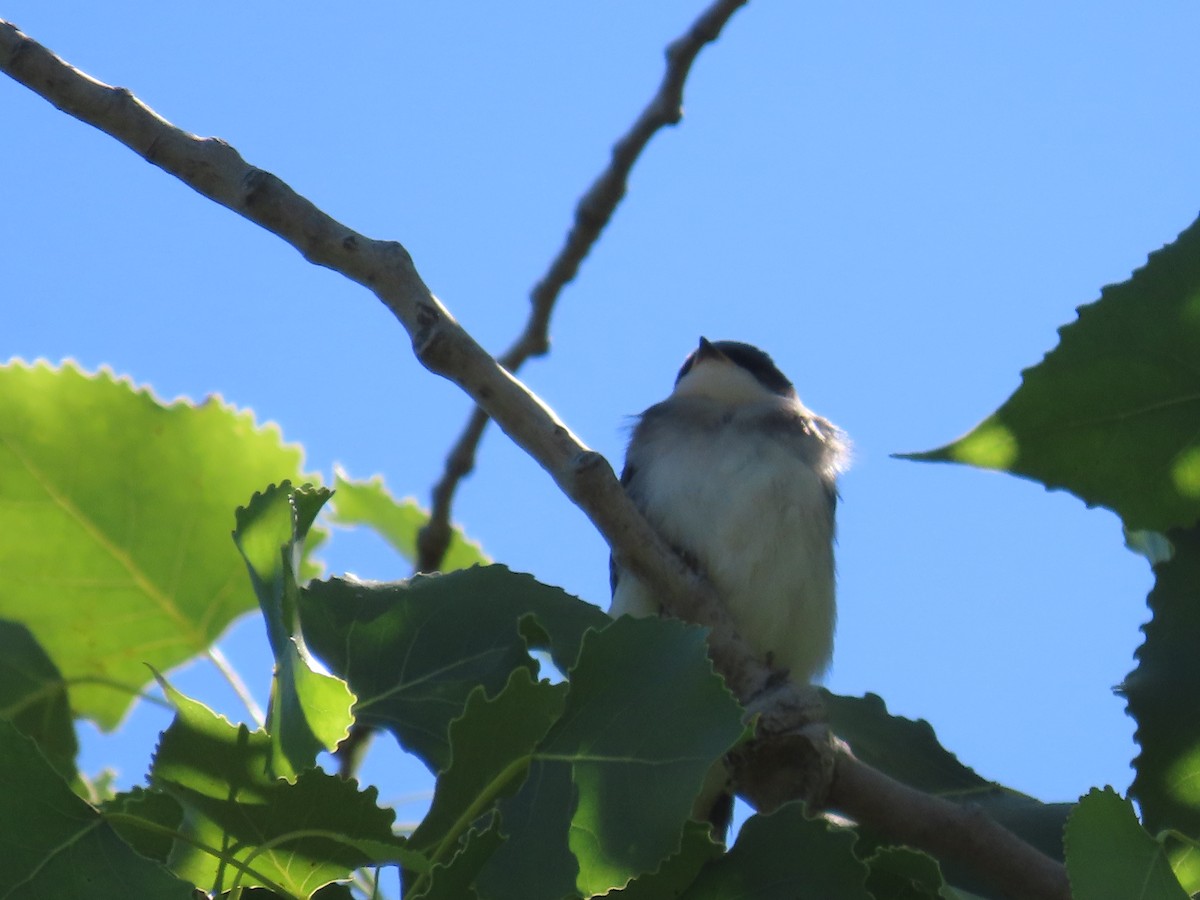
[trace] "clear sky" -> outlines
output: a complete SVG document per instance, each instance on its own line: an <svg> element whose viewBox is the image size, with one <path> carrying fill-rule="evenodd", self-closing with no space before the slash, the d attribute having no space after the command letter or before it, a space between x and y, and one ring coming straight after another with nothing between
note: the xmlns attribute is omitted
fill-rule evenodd
<svg viewBox="0 0 1200 900"><path fill-rule="evenodd" d="M700 57L687 88L685 122L654 139L611 226L562 297L552 325L553 353L521 373L576 433L619 466L628 416L661 399L698 336L754 342L771 352L810 406L847 429L857 447L840 506L840 625L829 687L841 693L879 692L899 714L929 719L946 746L984 775L1048 800L1072 800L1093 785L1129 786L1133 724L1110 689L1131 669L1151 578L1147 564L1124 549L1116 516L1005 475L892 460L889 454L941 446L996 408L1057 339L1055 330L1189 224L1200 209L1200 132L1194 62L1200 7L1184 3L750 4ZM224 139L357 231L405 243L427 283L487 348L504 349L525 320L528 292L560 245L576 201L660 80L663 49L697 14L699 2L417 3L96 4L9 0L3 15L96 79L125 86L179 127ZM219 392L306 446L308 465L329 477L334 463L424 501L470 404L413 360L405 333L372 295L334 275L8 80L1 78L0 357L76 359L90 369L106 363L169 398ZM606 605L607 548L537 465L492 431L455 516L495 559ZM140 780L164 714L143 704L114 737L85 730L84 769L116 765L123 785ZM325 557L331 571L402 578L408 567L374 539L337 533ZM248 619L222 645L264 702L270 673L259 624ZM383 742L367 773L391 800L426 788ZM234 717L245 714L208 666L177 673L178 686Z"/></svg>

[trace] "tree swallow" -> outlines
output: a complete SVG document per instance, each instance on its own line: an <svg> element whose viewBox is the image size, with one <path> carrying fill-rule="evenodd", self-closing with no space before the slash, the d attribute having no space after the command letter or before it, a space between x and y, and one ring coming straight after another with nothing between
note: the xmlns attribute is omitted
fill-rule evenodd
<svg viewBox="0 0 1200 900"><path fill-rule="evenodd" d="M621 479L629 495L655 529L715 586L742 637L776 669L786 669L794 681L809 682L823 675L831 660L835 619L834 541L837 476L847 465L848 443L840 429L803 406L793 385L762 350L743 342L701 340L684 362L670 397L642 412L634 426ZM652 592L634 576L613 563L611 569L613 594L611 614L658 615L663 610Z"/></svg>

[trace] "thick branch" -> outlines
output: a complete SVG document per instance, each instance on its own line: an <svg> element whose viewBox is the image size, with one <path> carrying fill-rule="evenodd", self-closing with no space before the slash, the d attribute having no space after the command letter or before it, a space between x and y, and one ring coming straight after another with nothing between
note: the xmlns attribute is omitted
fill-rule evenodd
<svg viewBox="0 0 1200 900"><path fill-rule="evenodd" d="M562 247L531 293L531 311L521 335L496 361L513 374L531 357L545 354L549 348L549 322L555 304L564 286L575 278L579 268L625 194L629 173L652 137L662 128L677 124L683 116L683 88L696 57L705 45L716 40L731 17L748 0L715 0L666 51L666 68L659 88L628 131L614 145L610 161L577 204L573 224ZM442 476L433 489L431 518L418 537L418 571L434 571L440 566L451 537L451 505L459 482L473 470L477 450L489 418L483 409L476 406L448 455Z"/></svg>
<svg viewBox="0 0 1200 900"><path fill-rule="evenodd" d="M804 688L771 683L770 672L741 639L711 587L687 567L648 525L626 495L606 460L583 445L558 418L469 336L422 282L407 251L399 243L369 239L336 221L270 173L248 165L232 147L217 138L203 139L172 126L124 89L107 86L74 69L8 23L0 19L0 69L72 116L100 129L204 195L283 238L311 262L334 270L373 291L409 332L417 358L432 371L458 384L515 442L540 463L604 536L620 563L652 587L675 616L710 627L710 655L736 696L770 711L768 739L805 735L811 703ZM807 737L815 760L801 787L787 789L792 797L802 794L817 803L828 802L893 837L930 851L962 853L1003 884L1019 884L1030 864L1027 854L996 855L947 842L942 829L925 825L938 813L931 800L832 750L828 740ZM1058 898L1061 867L1049 862L1048 889L1030 890L1024 896ZM1017 838L1007 835L1007 844L1021 846Z"/></svg>
<svg viewBox="0 0 1200 900"><path fill-rule="evenodd" d="M897 782L844 752L839 754L829 797L829 807L843 812L856 821L900 843L921 848L941 859L958 861L994 882L1007 897L1070 900L1070 886L1064 867L1016 837L976 807L960 805L920 792Z"/></svg>

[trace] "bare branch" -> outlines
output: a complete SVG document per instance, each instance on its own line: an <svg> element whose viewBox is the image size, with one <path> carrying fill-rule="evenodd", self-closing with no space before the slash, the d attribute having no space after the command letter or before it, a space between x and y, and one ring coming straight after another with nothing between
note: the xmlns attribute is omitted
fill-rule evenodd
<svg viewBox="0 0 1200 900"><path fill-rule="evenodd" d="M372 291L408 331L417 358L427 369L458 384L515 442L546 469L566 495L581 508L612 547L620 563L654 587L677 616L712 628L714 652L733 689L741 696L754 696L768 683L770 672L740 639L709 584L692 572L661 540L627 498L607 461L581 443L548 407L482 349L424 284L404 247L397 242L373 240L334 220L274 175L247 164L231 146L218 138L200 138L172 125L123 88L109 86L78 71L7 22L0 19L0 69L65 112L105 132L200 193L284 239L311 263L332 269Z"/></svg>
<svg viewBox="0 0 1200 900"><path fill-rule="evenodd" d="M748 0L715 0L666 51L666 68L659 88L628 131L614 145L609 165L602 171L577 204L573 224L563 245L531 292L531 310L521 335L496 361L513 374L531 357L543 355L549 350L549 323L554 306L564 286L572 280L625 194L630 171L653 136L662 128L677 124L683 116L683 88L694 61L704 46L715 41L730 18ZM476 406L448 455L442 476L432 491L432 507L429 521L418 536L418 572L438 569L451 539L451 507L459 482L473 470L477 451L489 418L482 408Z"/></svg>
<svg viewBox="0 0 1200 900"><path fill-rule="evenodd" d="M967 859L1007 887L1027 883L1027 869L1038 869L1044 877L1018 896L1064 898L1062 867L1050 861L1034 866L1029 855L1037 852L1006 834L1004 854L993 854L976 837L948 843L944 831L924 825L947 812L936 801L896 783L839 751L823 732L813 736L811 689L771 681L771 672L741 639L710 585L684 564L650 527L626 495L606 460L583 445L555 415L465 332L420 278L407 251L397 242L373 240L334 220L269 172L248 165L232 147L217 138L203 139L173 126L122 88L110 87L79 72L5 21L0 19L0 69L72 116L109 134L190 187L286 240L311 262L334 270L374 292L408 331L416 356L426 368L460 385L518 446L539 462L607 540L619 562L653 588L672 615L709 627L710 656L734 693L747 705L768 712L758 730L763 742L807 740L812 748L802 776L770 789L762 802L777 802L781 796L803 796L818 805L827 802L911 845Z"/></svg>

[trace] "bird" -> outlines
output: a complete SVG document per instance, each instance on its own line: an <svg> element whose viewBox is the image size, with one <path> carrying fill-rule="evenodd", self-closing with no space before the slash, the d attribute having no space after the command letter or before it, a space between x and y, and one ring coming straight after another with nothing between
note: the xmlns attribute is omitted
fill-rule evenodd
<svg viewBox="0 0 1200 900"><path fill-rule="evenodd" d="M713 585L743 639L780 676L808 684L821 678L831 663L836 616L834 542L838 476L848 465L849 443L843 431L802 404L794 386L765 351L744 342L701 339L680 368L671 395L635 417L621 480L629 497L670 546ZM656 616L664 612L653 591L610 557L611 615ZM706 818L723 833L733 806L729 796L724 811L709 789L693 817Z"/></svg>
<svg viewBox="0 0 1200 900"><path fill-rule="evenodd" d="M629 496L656 531L687 561L714 585L743 639L775 669L785 669L793 680L808 682L820 679L831 663L836 616L834 547L838 476L848 465L849 443L843 431L802 404L794 386L764 351L747 343L703 338L682 364L670 397L636 416L621 480ZM612 615L661 615L661 606L646 584L611 562Z"/></svg>

